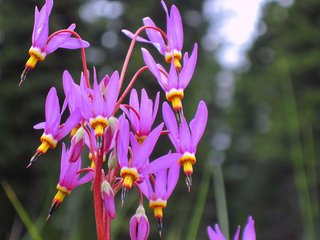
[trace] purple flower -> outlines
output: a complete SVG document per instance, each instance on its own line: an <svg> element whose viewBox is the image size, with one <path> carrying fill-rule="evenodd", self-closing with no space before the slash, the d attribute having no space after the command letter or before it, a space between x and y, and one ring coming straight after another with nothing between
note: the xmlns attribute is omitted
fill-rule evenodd
<svg viewBox="0 0 320 240"><path fill-rule="evenodd" d="M138 182L143 180L142 176L146 174L157 172L170 167L182 154L169 154L159 158L146 166L150 155L161 133L163 127L163 123L154 129L140 146L138 142L132 133L129 133L129 124L127 120L122 117L119 121L119 129L117 143L117 153L119 164L121 168L120 176L123 178L122 191L121 197L123 202L126 198L128 193L132 186L133 182ZM129 137L131 144L131 156L129 161L127 157L129 146Z"/></svg>
<svg viewBox="0 0 320 240"><path fill-rule="evenodd" d="M104 136L104 132L108 124L108 120L111 116L116 104L119 92L119 75L117 71L114 72L111 77L107 84L105 95L102 93L100 87L97 82L97 78L95 68L94 70L94 84L93 91L87 88L85 84L81 84L82 105L81 106L82 113L86 120L90 122L90 126L95 130L95 135L97 147L99 150L102 146L102 140ZM103 79L103 84L105 84L105 79ZM108 74L105 78L109 79Z"/></svg>
<svg viewBox="0 0 320 240"><path fill-rule="evenodd" d="M78 160L74 162L70 162L73 152L69 149L67 151L64 142L62 145L61 168L59 182L57 186L58 193L56 195L53 200L52 205L49 211L49 217L59 206L63 200L66 195L70 195L71 191L76 187L80 185L88 182L93 179L94 173L90 170L83 178L79 179L80 175L81 174L77 172L81 170L81 160L80 155Z"/></svg>
<svg viewBox="0 0 320 240"><path fill-rule="evenodd" d="M130 234L131 240L146 240L148 237L150 228L148 219L146 215L145 216L145 211L142 205L140 205L137 210L135 215L131 218L130 223Z"/></svg>
<svg viewBox="0 0 320 240"><path fill-rule="evenodd" d="M172 5L171 9L170 14L164 1L161 1L163 7L166 13L167 19L167 29L168 45L166 45L161 34L157 30L151 29L147 29L146 32L149 40L145 39L141 37L137 37L137 41L149 43L153 44L158 50L165 58L168 63L171 63L173 57L174 59L174 64L177 69L181 68L180 62L179 62L182 56L181 52L183 45L183 28L181 18L179 11L175 5ZM151 26L156 27L156 26L149 16L143 19L144 26ZM121 31L129 37L133 38L134 34L126 29Z"/></svg>
<svg viewBox="0 0 320 240"><path fill-rule="evenodd" d="M104 207L107 213L110 217L112 219L116 217L116 213L114 199L114 193L112 188L108 182L105 179L101 185L102 196L104 204Z"/></svg>
<svg viewBox="0 0 320 240"><path fill-rule="evenodd" d="M167 169L158 172L155 179L154 190L153 189L148 175L145 175L144 180L140 185L140 187L145 196L149 199L149 204L150 208L154 209L154 215L156 219L157 223L157 227L161 236L162 227L163 211L162 209L166 207L168 199L172 193L177 183L179 176L180 166L176 161L169 169L169 173L167 176Z"/></svg>
<svg viewBox="0 0 320 240"><path fill-rule="evenodd" d="M166 125L169 131L169 137L176 149L179 153L183 154L181 158L179 158L178 162L184 169L184 173L186 177L186 182L189 189L192 184L193 163L194 165L196 161L195 153L196 155L197 145L201 138L204 132L206 126L208 115L208 111L205 102L201 101L198 106L198 108L194 119L190 123L190 129L184 117L182 118L182 122L179 126L179 130L175 118L174 114L169 106L166 102L163 105L163 117Z"/></svg>
<svg viewBox="0 0 320 240"><path fill-rule="evenodd" d="M254 227L254 221L251 216L249 216L247 225L245 227L243 235L242 240L256 240L256 235ZM226 240L226 239L221 232L219 228L218 224L215 224L215 230L213 230L209 225L207 228L208 235L210 240ZM239 239L240 229L240 225L234 237L234 240L238 240Z"/></svg>
<svg viewBox="0 0 320 240"><path fill-rule="evenodd" d="M60 108L59 101L57 95L56 88L52 87L49 92L47 96L45 108L45 117L46 121L38 124L33 127L36 129L44 129L44 133L40 139L42 143L37 150L36 154L31 158L30 163L28 167L32 164L41 156L46 153L49 148L55 148L58 142L63 138L74 128L78 125L83 118L79 109L76 109L70 116L62 127L60 127L61 117L66 107L67 100L64 104L60 114Z"/></svg>
<svg viewBox="0 0 320 240"><path fill-rule="evenodd" d="M136 113L132 110L127 110L126 106L121 106L121 108L125 113L129 119L131 123L132 128L139 143L141 145L145 139L149 134L157 113L159 104L159 91L157 94L154 106L152 100L148 98L147 92L142 88L141 95L141 101L139 105L138 95L136 90L132 89L130 96L130 105L136 112Z"/></svg>
<svg viewBox="0 0 320 240"><path fill-rule="evenodd" d="M32 36L32 45L29 51L30 58L27 62L24 70L21 76L21 81L20 83L26 79L26 75L33 69L38 61L43 61L47 55L51 53L60 47L61 48L73 49L84 48L88 47L90 44L86 41L75 38L70 38L72 33L61 33L54 36L48 43L49 27L49 16L51 12L53 5L53 0L46 0L46 2L42 8L39 13L37 6L35 9L35 19ZM74 31L75 27L75 24L71 24L68 30Z"/></svg>
<svg viewBox="0 0 320 240"><path fill-rule="evenodd" d="M185 53L183 63L183 67L179 75L177 75L177 72L173 63L171 65L169 75L161 65L157 65L150 53L146 49L142 48L142 52L145 63L153 74L157 79L160 85L165 92L167 100L171 102L174 110L176 111L178 121L181 122L182 112L182 105L181 100L184 96L184 90L189 83L193 75L197 60L197 51L198 47L195 43L193 51L189 59L188 54L189 53ZM166 72L164 74L161 72Z"/></svg>

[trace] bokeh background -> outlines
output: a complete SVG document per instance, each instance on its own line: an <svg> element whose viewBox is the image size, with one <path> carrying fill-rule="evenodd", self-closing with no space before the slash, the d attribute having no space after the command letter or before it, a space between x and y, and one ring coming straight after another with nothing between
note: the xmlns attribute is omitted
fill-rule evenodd
<svg viewBox="0 0 320 240"><path fill-rule="evenodd" d="M184 24L184 51L191 52L195 42L199 43L199 56L196 71L183 100L185 115L188 121L193 118L199 101L205 100L209 109L209 118L206 131L198 148L193 185L189 194L182 177L179 182L164 211L163 239L207 239L206 226L219 222L224 233L229 231L231 239L238 225L244 226L249 215L253 216L258 239L265 240L270 239L313 240L320 239L318 195L319 191L320 109L320 2L315 0L296 1L290 0L271 1L267 0L222 1L218 0L166 0L168 6L175 4L180 10ZM62 86L62 72L67 69L76 81L80 78L81 64L80 51L59 49L37 65L22 85L18 87L20 74L28 57L34 18L34 6L42 7L44 0L0 0L0 183L10 185L42 239L96 239L92 192L89 184L76 188L46 223L46 219L59 177L61 145L50 151L29 169L25 168L40 142L41 131L34 130L32 126L44 120L44 107L46 95L52 86L56 86L61 104L64 97ZM74 21L77 25L76 31L92 45L86 51L89 69L97 68L100 80L106 73L121 69L130 41L120 30L124 28L134 31L141 26L143 17L150 16L160 28L165 29L165 14L159 1L142 0L128 1L84 0L55 1L50 20L50 33L69 26ZM33 239L14 208L2 186L0 192L0 239ZM120 196L116 195L117 217L112 223L113 239L129 239L129 221L138 206L138 194L133 188L124 206L120 208ZM137 43L125 80L125 84L143 64L140 47L147 47L158 61L164 64L164 60L152 46ZM161 90L151 73L143 73L133 86L137 89L146 88L151 97ZM159 239L152 212L144 201L151 227L149 239ZM172 147L169 141L163 138L153 156L158 157ZM83 167L90 164L87 153L83 153ZM165 96L161 92L161 99L165 101ZM158 124L162 114L158 113Z"/></svg>

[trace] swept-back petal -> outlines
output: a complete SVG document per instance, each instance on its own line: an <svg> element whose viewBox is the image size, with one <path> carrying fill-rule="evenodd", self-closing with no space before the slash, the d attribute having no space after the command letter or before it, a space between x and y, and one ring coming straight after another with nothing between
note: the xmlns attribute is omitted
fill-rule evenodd
<svg viewBox="0 0 320 240"><path fill-rule="evenodd" d="M156 117L158 110L159 106L160 92L157 92L157 93L154 105L152 117L152 123L153 123Z"/></svg>
<svg viewBox="0 0 320 240"><path fill-rule="evenodd" d="M162 130L164 124L162 123L152 131L145 140L137 152L134 152L134 161L132 162L132 166L137 168L138 170L143 166L153 150L156 143L157 142Z"/></svg>
<svg viewBox="0 0 320 240"><path fill-rule="evenodd" d="M173 141L173 145L178 146L178 128L176 118L172 110L167 102L164 102L162 106L162 108L163 118L167 128L169 131L169 135L171 135Z"/></svg>
<svg viewBox="0 0 320 240"><path fill-rule="evenodd" d="M145 174L147 175L143 175L144 181L141 183L139 185L142 192L149 200L153 198L153 190L151 185L150 180L149 174Z"/></svg>
<svg viewBox="0 0 320 240"><path fill-rule="evenodd" d="M68 160L66 154L66 148L65 143L62 143L62 147L61 160L60 175L59 182L61 182L65 174L66 169L68 165Z"/></svg>
<svg viewBox="0 0 320 240"><path fill-rule="evenodd" d="M192 141L190 131L187 123L184 117L182 118L182 122L179 127L179 140L181 151L186 152L191 152L192 148Z"/></svg>
<svg viewBox="0 0 320 240"><path fill-rule="evenodd" d="M158 50L160 53L164 55L166 49L165 44L165 43L161 34L161 33L156 30L152 29L146 29L146 32L148 37L151 41L150 42L154 44L154 45ZM149 17L145 17L143 20L144 25L147 26L151 26L156 27L156 26L153 21Z"/></svg>
<svg viewBox="0 0 320 240"><path fill-rule="evenodd" d="M119 118L119 127L117 143L117 154L119 163L121 167L126 166L128 166L128 158L127 158L129 143L129 124L127 120L123 117L124 118Z"/></svg>
<svg viewBox="0 0 320 240"><path fill-rule="evenodd" d="M46 52L46 54L50 54L51 53L61 46L63 44L70 38L71 34L72 33L60 33L52 38L48 43L45 49L44 48L44 52ZM76 26L75 24L71 24L68 29L69 30L73 31L74 30Z"/></svg>
<svg viewBox="0 0 320 240"><path fill-rule="evenodd" d="M209 225L207 228L207 232L210 240L226 240L226 239L222 234L219 228L218 224L215 224L215 232Z"/></svg>
<svg viewBox="0 0 320 240"><path fill-rule="evenodd" d="M148 99L145 101L141 101L140 113L140 117L139 134L142 135L148 135L151 129L152 121L152 104L153 106L152 100Z"/></svg>
<svg viewBox="0 0 320 240"><path fill-rule="evenodd" d="M240 228L240 227L239 225L236 233L235 232L234 240L239 240ZM243 240L244 240L244 239L243 238Z"/></svg>
<svg viewBox="0 0 320 240"><path fill-rule="evenodd" d="M180 51L181 51L183 46L183 28L181 18L179 11L175 5L172 5L170 13L170 17L172 24L173 24L176 35L176 39L177 43L176 42L177 50Z"/></svg>
<svg viewBox="0 0 320 240"><path fill-rule="evenodd" d="M130 141L132 149L133 152L137 152L138 151L140 146L139 143L131 131L130 133Z"/></svg>
<svg viewBox="0 0 320 240"><path fill-rule="evenodd" d="M180 73L179 78L179 88L185 89L189 83L191 79L194 72L195 67L197 62L197 53L198 45L196 44L195 43L193 51L190 57L187 62L183 67Z"/></svg>
<svg viewBox="0 0 320 240"><path fill-rule="evenodd" d="M119 90L119 75L118 71L115 71L112 75L109 81L106 91L106 116L109 118L114 109L118 98Z"/></svg>
<svg viewBox="0 0 320 240"><path fill-rule="evenodd" d="M104 117L105 117L105 108L106 103L104 99L99 86L97 82L97 77L96 70L94 67L94 88L93 103L93 107L94 115L96 116L100 115Z"/></svg>
<svg viewBox="0 0 320 240"><path fill-rule="evenodd" d="M32 37L32 43L34 43L36 38L37 32L37 26L39 22L39 11L36 5L35 10L35 18L33 30Z"/></svg>
<svg viewBox="0 0 320 240"><path fill-rule="evenodd" d="M172 153L161 157L153 161L146 167L141 170L141 174L149 174L159 172L170 167L176 162L178 161L178 159L183 155L180 153Z"/></svg>
<svg viewBox="0 0 320 240"><path fill-rule="evenodd" d="M192 136L192 150L195 154L197 145L201 138L204 132L206 125L208 116L208 112L207 107L204 101L201 101L198 106L198 108L195 117L190 123L191 132Z"/></svg>
<svg viewBox="0 0 320 240"><path fill-rule="evenodd" d="M156 77L160 84L161 80L160 72L155 61L149 52L145 48L141 48L144 60L145 63L154 76Z"/></svg>
<svg viewBox="0 0 320 240"><path fill-rule="evenodd" d="M125 34L127 36L132 39L133 38L135 34L129 31L129 30L124 29L120 31ZM139 36L135 39L140 42L151 43L151 42Z"/></svg>
<svg viewBox="0 0 320 240"><path fill-rule="evenodd" d="M79 109L76 109L69 117L66 121L63 127L59 131L56 137L57 140L59 141L63 138L74 128L80 123L83 118L83 117Z"/></svg>
<svg viewBox="0 0 320 240"><path fill-rule="evenodd" d="M174 164L170 167L168 177L167 186L166 199L168 199L172 193L176 185L179 178L180 168L180 166L178 162L174 163L172 163Z"/></svg>
<svg viewBox="0 0 320 240"><path fill-rule="evenodd" d="M73 184L73 188L77 187L78 186L86 183L92 180L94 176L94 173L91 171L90 170L87 174ZM80 160L79 158L78 162Z"/></svg>
<svg viewBox="0 0 320 240"><path fill-rule="evenodd" d="M45 127L45 122L40 122L42 123L39 123L33 126L34 129L44 129Z"/></svg>
<svg viewBox="0 0 320 240"><path fill-rule="evenodd" d="M159 198L166 200L166 194L167 176L167 169L165 169L161 171L157 173L157 174L155 182L155 191L156 199Z"/></svg>
<svg viewBox="0 0 320 240"><path fill-rule="evenodd" d="M61 45L58 47L68 49L73 49L86 48L90 46L90 43L86 41L81 39L73 38L70 37L70 38Z"/></svg>
<svg viewBox="0 0 320 240"><path fill-rule="evenodd" d="M60 107L58 98L56 90L54 87L52 87L49 92L46 99L45 109L46 127L47 128L51 126L56 120L59 117L60 113Z"/></svg>
<svg viewBox="0 0 320 240"><path fill-rule="evenodd" d="M254 225L254 221L251 216L249 216L247 225L246 226L243 233L243 240L256 240L256 235Z"/></svg>
<svg viewBox="0 0 320 240"><path fill-rule="evenodd" d="M133 88L131 91L130 95L129 104L131 107L135 109L138 114L139 114L139 101L137 91ZM133 129L133 130L136 134L139 130L139 120L136 114L131 110L129 110L130 116L131 125Z"/></svg>
<svg viewBox="0 0 320 240"><path fill-rule="evenodd" d="M174 88L176 89L180 88L178 86L178 81L176 69L174 64L174 60L173 62L172 60L169 73L168 78L168 89L170 90Z"/></svg>

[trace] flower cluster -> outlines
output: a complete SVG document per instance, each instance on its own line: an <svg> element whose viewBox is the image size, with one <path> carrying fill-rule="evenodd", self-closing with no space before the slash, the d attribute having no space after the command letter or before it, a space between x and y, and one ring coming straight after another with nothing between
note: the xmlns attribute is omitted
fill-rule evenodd
<svg viewBox="0 0 320 240"><path fill-rule="evenodd" d="M21 76L21 82L25 80L28 72L33 69L37 61L43 61L47 55L55 51L58 47L73 49L81 48L83 59L83 70L79 84L74 81L68 71L64 71L62 79L65 97L61 111L56 90L53 86L47 96L45 107L45 121L34 126L35 129L43 129L41 144L27 167L29 167L47 152L49 148L53 149L66 135L70 134L69 144L62 143L61 172L57 187L58 192L53 200L48 217L57 209L67 195L71 194L75 187L92 181L97 232L98 239L110 239L110 220L116 217L114 196L119 192L123 204L133 186L140 192L140 202L137 212L131 219L130 232L131 239L147 239L149 232L149 223L143 207L143 194L149 201L149 206L153 209L160 235L163 227L163 210L179 179L180 166L183 167L189 192L192 184L193 166L196 162L196 149L206 127L208 115L206 104L201 100L194 118L189 124L184 116L182 101L184 90L191 80L197 61L197 44L195 44L191 55L182 52L183 42L183 31L180 13L174 4L169 12L164 1L161 2L166 14L167 34L158 28L149 17L143 19L144 26L135 33L126 30L122 31L132 39L132 47L136 40L153 44L164 57L169 66L158 65L149 52L142 47L142 53L146 66L142 67L134 76L126 89L121 93L125 72L132 50L129 49L123 72L116 71L99 81L95 69L91 75L93 82L93 88L90 82L90 74L86 66L84 49L90 45L74 32L74 23L67 29L58 31L48 36L49 16L53 6L53 0L47 0L41 11L35 10L35 21L32 38L32 45L29 51L30 57ZM146 90L142 88L140 99L137 91L131 86L141 73L149 68L165 92L166 99L172 103L173 111L167 102L162 103L162 114L164 122L154 126L159 107L160 92L154 97L149 98ZM160 137L164 138L166 134L175 148L156 159L152 158L152 153ZM86 165L91 167L81 169L81 154L84 148L88 148L90 152ZM65 122L61 124L61 117L67 108L70 114ZM123 99L131 91L128 105L123 103ZM145 29L148 39L137 36ZM183 55L183 64L179 63ZM104 165L107 158L108 165ZM82 173L86 174L80 179ZM71 38L72 34L77 38Z"/></svg>

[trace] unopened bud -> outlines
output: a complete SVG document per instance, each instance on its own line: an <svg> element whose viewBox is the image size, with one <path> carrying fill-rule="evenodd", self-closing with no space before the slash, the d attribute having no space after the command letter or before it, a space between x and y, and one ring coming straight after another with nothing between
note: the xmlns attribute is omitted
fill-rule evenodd
<svg viewBox="0 0 320 240"><path fill-rule="evenodd" d="M138 240L136 239L146 240L148 237L150 228L148 219L146 215L145 216L145 211L142 205L140 205L137 210L135 215L131 218L130 223L130 236L132 240Z"/></svg>
<svg viewBox="0 0 320 240"><path fill-rule="evenodd" d="M112 151L109 157L108 162L108 167L111 171L111 169L115 169L117 166L118 161L117 156L116 149L113 150L115 151Z"/></svg>

